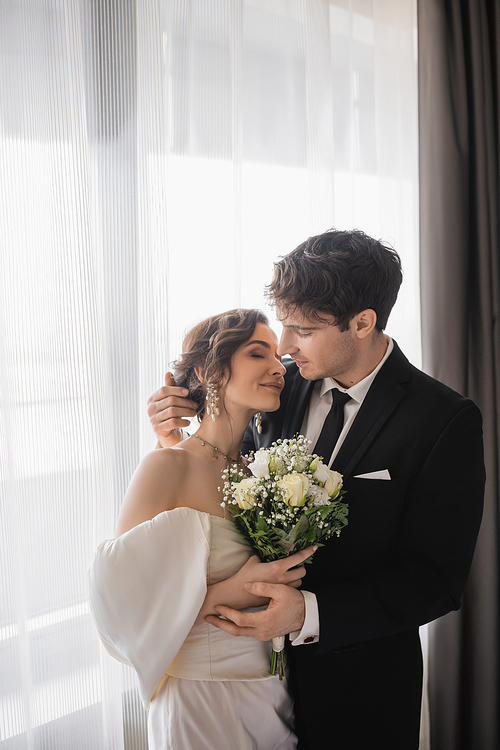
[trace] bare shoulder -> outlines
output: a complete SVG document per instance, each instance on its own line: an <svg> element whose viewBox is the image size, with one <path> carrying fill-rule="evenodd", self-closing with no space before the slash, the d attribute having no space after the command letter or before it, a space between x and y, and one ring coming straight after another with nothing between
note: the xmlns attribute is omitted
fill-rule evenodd
<svg viewBox="0 0 500 750"><path fill-rule="evenodd" d="M115 536L119 536L137 525L153 518L161 512L175 508L179 499L183 493L185 478L188 472L189 464L189 456L180 448L168 448L153 451L145 456L139 464L132 478L126 493L119 515Z"/></svg>
<svg viewBox="0 0 500 750"><path fill-rule="evenodd" d="M142 473L150 474L159 478L168 478L169 482L177 479L176 474L184 469L189 464L190 456L186 451L179 447L156 449L145 455L139 464L135 474Z"/></svg>

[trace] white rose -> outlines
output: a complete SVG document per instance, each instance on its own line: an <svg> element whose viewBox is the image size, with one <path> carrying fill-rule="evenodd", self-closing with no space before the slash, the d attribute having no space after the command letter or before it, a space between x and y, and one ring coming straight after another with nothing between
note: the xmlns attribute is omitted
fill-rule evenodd
<svg viewBox="0 0 500 750"><path fill-rule="evenodd" d="M313 471L313 478L317 481L322 483L326 482L329 478L330 471L326 465L322 461L317 461L315 469Z"/></svg>
<svg viewBox="0 0 500 750"><path fill-rule="evenodd" d="M237 502L238 506L242 509L249 509L255 506L256 502L255 495L251 494L251 490L258 482L257 478L249 477L238 483L231 483L234 489L233 496Z"/></svg>
<svg viewBox="0 0 500 750"><path fill-rule="evenodd" d="M287 474L280 479L278 485L285 491L285 501L288 506L295 507L299 507L304 505L306 501L306 494L309 488L309 480L303 473L294 473L292 474Z"/></svg>
<svg viewBox="0 0 500 750"><path fill-rule="evenodd" d="M258 478L263 478L269 474L269 456L268 452L264 449L260 449L255 453L253 462L248 465L248 467L254 476Z"/></svg>
<svg viewBox="0 0 500 750"><path fill-rule="evenodd" d="M328 470L328 477L325 482L324 486L329 496L332 497L339 492L343 485L343 478L342 474L332 470Z"/></svg>

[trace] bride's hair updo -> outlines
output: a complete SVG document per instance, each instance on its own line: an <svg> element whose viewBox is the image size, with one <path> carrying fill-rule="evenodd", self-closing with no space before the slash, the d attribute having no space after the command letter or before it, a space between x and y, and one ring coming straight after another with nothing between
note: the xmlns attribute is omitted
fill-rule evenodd
<svg viewBox="0 0 500 750"><path fill-rule="evenodd" d="M184 338L182 354L178 360L173 363L175 385L188 389L190 398L197 404L197 415L200 422L205 412L207 385L212 384L218 388L229 380L231 373L231 359L236 350L249 340L257 324L262 323L268 325L268 318L259 309L235 309L207 318L192 328Z"/></svg>

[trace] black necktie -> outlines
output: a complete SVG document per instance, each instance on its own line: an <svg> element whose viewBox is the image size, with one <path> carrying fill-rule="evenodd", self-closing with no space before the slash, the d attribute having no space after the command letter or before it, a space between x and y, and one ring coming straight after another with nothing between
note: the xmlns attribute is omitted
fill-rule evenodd
<svg viewBox="0 0 500 750"><path fill-rule="evenodd" d="M322 457L325 464L327 465L343 428L344 418L344 405L347 401L351 400L351 396L347 393L342 392L335 388L332 391L332 406L325 420L319 437L313 452Z"/></svg>

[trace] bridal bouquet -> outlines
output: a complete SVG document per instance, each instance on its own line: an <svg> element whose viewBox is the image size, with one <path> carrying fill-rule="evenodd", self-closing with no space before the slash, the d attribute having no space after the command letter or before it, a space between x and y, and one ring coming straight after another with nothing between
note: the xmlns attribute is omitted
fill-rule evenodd
<svg viewBox="0 0 500 750"><path fill-rule="evenodd" d="M253 476L248 476L235 465L229 466L223 473L223 506L230 506L236 527L264 562L277 560L312 545L323 546L322 541L339 534L347 523L348 505L341 501L346 492L342 488L342 475L327 468L318 455L308 455L309 440L300 435L292 439L279 440L266 449L261 449L250 454L248 468ZM273 638L273 651L271 663L271 674L278 673L281 680L284 674L284 636ZM312 562L312 556L306 562Z"/></svg>

